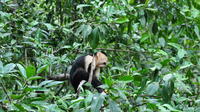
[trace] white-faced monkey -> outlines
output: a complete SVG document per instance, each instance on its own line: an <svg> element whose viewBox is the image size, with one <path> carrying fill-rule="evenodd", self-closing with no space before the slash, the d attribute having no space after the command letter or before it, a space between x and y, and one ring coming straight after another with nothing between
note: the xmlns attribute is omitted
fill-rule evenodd
<svg viewBox="0 0 200 112"><path fill-rule="evenodd" d="M103 85L102 84L98 79L101 67L105 67L108 61L108 59L105 53L103 52L97 52L96 54L90 55L82 56L76 59L72 66L70 73L70 81L75 90L76 93L78 88L78 87L81 81L88 81L91 72L92 62L96 61L95 62L95 68L94 68L91 82L92 86L97 89L98 92L101 93L104 91L103 89L97 86Z"/></svg>

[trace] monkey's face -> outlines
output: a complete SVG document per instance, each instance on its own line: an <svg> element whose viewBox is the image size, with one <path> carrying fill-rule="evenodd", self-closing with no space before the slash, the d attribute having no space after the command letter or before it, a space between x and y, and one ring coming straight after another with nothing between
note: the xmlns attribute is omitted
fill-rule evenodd
<svg viewBox="0 0 200 112"><path fill-rule="evenodd" d="M97 52L96 57L96 66L99 67L105 67L107 65L108 61L108 59L106 55L100 52Z"/></svg>

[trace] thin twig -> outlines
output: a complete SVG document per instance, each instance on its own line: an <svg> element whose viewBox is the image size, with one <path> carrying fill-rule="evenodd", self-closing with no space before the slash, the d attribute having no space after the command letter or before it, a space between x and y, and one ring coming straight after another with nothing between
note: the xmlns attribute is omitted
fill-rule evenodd
<svg viewBox="0 0 200 112"><path fill-rule="evenodd" d="M28 64L27 53L27 49L25 47L25 63L26 67Z"/></svg>

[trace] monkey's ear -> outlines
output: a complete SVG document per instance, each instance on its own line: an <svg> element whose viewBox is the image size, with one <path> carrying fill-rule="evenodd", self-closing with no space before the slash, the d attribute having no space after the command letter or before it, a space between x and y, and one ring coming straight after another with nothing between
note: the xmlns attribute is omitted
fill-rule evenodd
<svg viewBox="0 0 200 112"><path fill-rule="evenodd" d="M102 54L102 52L97 52L96 55L97 59L102 57L103 52Z"/></svg>
<svg viewBox="0 0 200 112"><path fill-rule="evenodd" d="M97 51L99 52L95 52L94 55L96 55L97 57L97 55L102 53L102 55L103 53L106 57L107 55L108 54L103 51Z"/></svg>

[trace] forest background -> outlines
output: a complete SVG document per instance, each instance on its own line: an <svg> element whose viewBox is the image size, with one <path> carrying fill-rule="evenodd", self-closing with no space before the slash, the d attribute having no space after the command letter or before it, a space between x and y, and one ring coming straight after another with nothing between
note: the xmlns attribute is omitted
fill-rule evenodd
<svg viewBox="0 0 200 112"><path fill-rule="evenodd" d="M90 111L95 112L101 111L108 112L117 112L121 111L128 112L159 112L200 112L200 31L200 4L199 0L1 0L0 3L0 112L23 112L27 111L32 112L69 112L73 111L80 112ZM53 76L64 73L66 67L69 69L75 58L84 54L96 52L97 51L103 51L107 53L109 58L109 65L101 71L101 79L105 85L101 86L108 91L106 96L100 94L88 84L90 89L81 92L80 97L76 98L74 91L68 81L55 81L46 79L49 76ZM63 84L63 89L59 91Z"/></svg>

